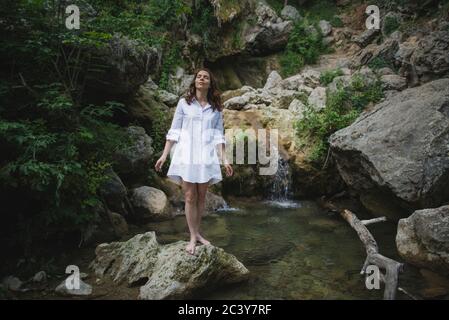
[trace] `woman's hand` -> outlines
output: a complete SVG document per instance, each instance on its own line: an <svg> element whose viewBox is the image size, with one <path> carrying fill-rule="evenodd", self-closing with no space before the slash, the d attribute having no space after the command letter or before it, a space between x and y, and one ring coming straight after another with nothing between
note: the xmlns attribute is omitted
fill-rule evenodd
<svg viewBox="0 0 449 320"><path fill-rule="evenodd" d="M226 176L232 176L233 174L233 169L231 165L229 164L225 164L224 166L225 168Z"/></svg>
<svg viewBox="0 0 449 320"><path fill-rule="evenodd" d="M162 171L162 168L166 160L166 156L162 155L157 161L155 165L156 172L157 171Z"/></svg>

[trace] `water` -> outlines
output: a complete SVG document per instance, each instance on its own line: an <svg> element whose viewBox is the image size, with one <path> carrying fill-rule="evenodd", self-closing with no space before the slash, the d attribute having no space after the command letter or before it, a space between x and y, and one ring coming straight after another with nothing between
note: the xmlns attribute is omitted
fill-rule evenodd
<svg viewBox="0 0 449 320"><path fill-rule="evenodd" d="M353 229L339 216L330 216L324 212L313 202L308 201L300 202L297 207L270 206L265 203L246 202L241 200L230 201L229 208L203 218L201 230L214 245L221 247L227 252L236 256L250 271L251 276L248 282L224 288L215 288L210 292L200 294L197 298L212 299L382 299L383 290L369 290L365 288L364 279L360 274L360 270L366 257L364 248ZM174 220L155 224L150 226L156 233L161 244L188 238L188 231L184 217L178 217ZM401 261L396 252L394 239L395 225L389 222L368 226L378 242L380 253L397 260ZM413 293L421 289L422 279L416 269L408 268L406 274L400 275L400 286ZM407 299L402 293L398 293L398 299Z"/></svg>
<svg viewBox="0 0 449 320"><path fill-rule="evenodd" d="M264 202L269 205L274 207L287 208L297 208L301 206L300 202L291 200L291 171L288 164L288 161L279 156L278 159L278 169L272 183L269 199Z"/></svg>

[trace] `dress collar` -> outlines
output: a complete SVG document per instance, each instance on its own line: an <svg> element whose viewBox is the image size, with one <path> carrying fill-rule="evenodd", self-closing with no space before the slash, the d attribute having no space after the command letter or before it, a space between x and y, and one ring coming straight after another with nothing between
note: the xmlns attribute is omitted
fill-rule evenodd
<svg viewBox="0 0 449 320"><path fill-rule="evenodd" d="M211 106L209 102L207 104L205 107L202 107L198 100L197 101L196 97L193 97L192 101L193 101L197 102L198 106L204 111L209 108L211 108Z"/></svg>

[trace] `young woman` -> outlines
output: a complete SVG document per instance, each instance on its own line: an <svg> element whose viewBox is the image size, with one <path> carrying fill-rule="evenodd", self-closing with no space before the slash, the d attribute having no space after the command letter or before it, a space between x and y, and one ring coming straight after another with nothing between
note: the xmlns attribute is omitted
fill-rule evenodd
<svg viewBox="0 0 449 320"><path fill-rule="evenodd" d="M162 156L156 161L155 170L160 171L173 145L175 146L167 177L182 186L185 198L185 212L190 234L190 241L186 248L187 252L194 254L197 241L206 245L211 244L200 233L201 218L204 212L206 193L209 186L222 180L220 164L224 164L226 175L230 177L233 173L232 167L227 161L225 155L225 147L226 143L223 130L223 119L221 99L216 85L216 81L211 71L205 67L197 71L186 95L179 100L171 126L166 136L166 142Z"/></svg>

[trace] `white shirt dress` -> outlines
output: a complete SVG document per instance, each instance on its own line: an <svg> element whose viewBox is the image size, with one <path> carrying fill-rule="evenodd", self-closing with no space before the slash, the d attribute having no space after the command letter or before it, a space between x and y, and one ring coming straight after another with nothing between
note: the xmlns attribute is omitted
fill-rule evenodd
<svg viewBox="0 0 449 320"><path fill-rule="evenodd" d="M168 178L180 185L184 181L194 183L207 183L210 185L220 182L222 179L221 169L216 146L222 143L226 144L223 125L223 113L217 110L213 111L212 107L209 103L203 107L194 97L190 106L183 96L178 102L172 122L171 127L166 136L166 140L172 140L176 142L171 151L171 161L167 175Z"/></svg>

